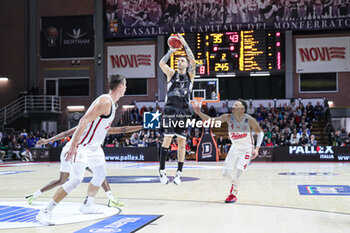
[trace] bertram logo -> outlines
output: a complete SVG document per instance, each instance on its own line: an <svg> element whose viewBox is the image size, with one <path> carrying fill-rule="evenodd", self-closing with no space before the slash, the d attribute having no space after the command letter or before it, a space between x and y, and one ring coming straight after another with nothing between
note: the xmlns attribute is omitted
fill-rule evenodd
<svg viewBox="0 0 350 233"><path fill-rule="evenodd" d="M298 48L302 62L319 61L330 61L333 59L345 59L346 52L346 48L344 47L313 47L309 48Z"/></svg>
<svg viewBox="0 0 350 233"><path fill-rule="evenodd" d="M73 44L82 45L88 44L90 43L90 39L82 39L82 37L88 34L87 32L83 33L81 33L81 29L74 29L73 27L73 33L65 33L73 39L67 39L63 40L63 44L65 45L69 45Z"/></svg>
<svg viewBox="0 0 350 233"><path fill-rule="evenodd" d="M304 146L306 147L300 146L290 146L289 149L289 154L292 155L296 155L300 154L305 155L311 155L318 154L320 155L320 159L334 159L334 153L332 147L333 146L324 146L326 147L320 146L314 147L310 147Z"/></svg>

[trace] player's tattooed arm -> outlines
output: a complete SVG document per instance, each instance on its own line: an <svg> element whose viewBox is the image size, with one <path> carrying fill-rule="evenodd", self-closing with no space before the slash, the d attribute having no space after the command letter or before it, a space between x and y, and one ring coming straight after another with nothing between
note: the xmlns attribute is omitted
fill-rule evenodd
<svg viewBox="0 0 350 233"><path fill-rule="evenodd" d="M194 55L187 43L182 35L178 33L178 37L179 37L181 42L183 45L185 50L190 63L189 64L188 71L191 77L191 79L193 79L195 75L195 70L196 64Z"/></svg>
<svg viewBox="0 0 350 233"><path fill-rule="evenodd" d="M170 79L173 75L176 72L168 66L167 63L170 57L175 50L173 49L169 49L169 51L165 54L161 60L160 59L159 65L162 70L167 76L168 81L170 81Z"/></svg>
<svg viewBox="0 0 350 233"><path fill-rule="evenodd" d="M54 142L60 140L61 140L72 135L75 131L77 127L75 127L73 128L68 130L60 133L55 136L52 137L48 139L41 139L37 141L37 145L39 145L39 146Z"/></svg>

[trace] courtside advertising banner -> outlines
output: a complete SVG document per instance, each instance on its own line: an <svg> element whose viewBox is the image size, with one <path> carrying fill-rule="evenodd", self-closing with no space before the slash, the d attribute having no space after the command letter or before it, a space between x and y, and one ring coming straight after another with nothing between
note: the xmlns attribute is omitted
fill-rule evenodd
<svg viewBox="0 0 350 233"><path fill-rule="evenodd" d="M350 37L327 37L325 38L316 38L296 39L296 73L331 72L350 72Z"/></svg>
<svg viewBox="0 0 350 233"><path fill-rule="evenodd" d="M85 16L66 16L44 17L41 18L40 28L41 34L41 59L59 59L82 58L90 58L94 57L94 19L92 15Z"/></svg>
<svg viewBox="0 0 350 233"><path fill-rule="evenodd" d="M108 46L107 51L107 70L108 76L114 74L121 74L128 78L155 78L155 45L134 45L112 46Z"/></svg>

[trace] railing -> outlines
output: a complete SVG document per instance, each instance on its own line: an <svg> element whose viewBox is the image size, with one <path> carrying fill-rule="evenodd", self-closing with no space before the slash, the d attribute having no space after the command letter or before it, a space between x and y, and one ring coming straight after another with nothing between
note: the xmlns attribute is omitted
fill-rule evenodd
<svg viewBox="0 0 350 233"><path fill-rule="evenodd" d="M39 95L31 95L27 96L23 96L15 101L0 109L0 125L4 125L19 118L25 114L32 113L61 113L61 101L60 97L55 96Z"/></svg>

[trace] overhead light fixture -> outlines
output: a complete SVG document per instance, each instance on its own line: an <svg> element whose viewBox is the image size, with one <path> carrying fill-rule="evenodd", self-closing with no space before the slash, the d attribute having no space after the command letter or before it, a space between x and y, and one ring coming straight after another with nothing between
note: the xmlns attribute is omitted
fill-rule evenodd
<svg viewBox="0 0 350 233"><path fill-rule="evenodd" d="M252 72L251 71L250 76L270 76L270 72L266 71L268 72Z"/></svg>
<svg viewBox="0 0 350 233"><path fill-rule="evenodd" d="M229 73L225 74L217 74L216 77L236 77L236 74L234 73Z"/></svg>
<svg viewBox="0 0 350 233"><path fill-rule="evenodd" d="M79 105L75 105L77 106L71 105L73 106L67 106L67 110L70 111L85 111L85 106Z"/></svg>
<svg viewBox="0 0 350 233"><path fill-rule="evenodd" d="M126 109L130 109L135 107L135 105L123 105L122 107Z"/></svg>
<svg viewBox="0 0 350 233"><path fill-rule="evenodd" d="M8 81L8 78L6 77L0 77L0 81Z"/></svg>

